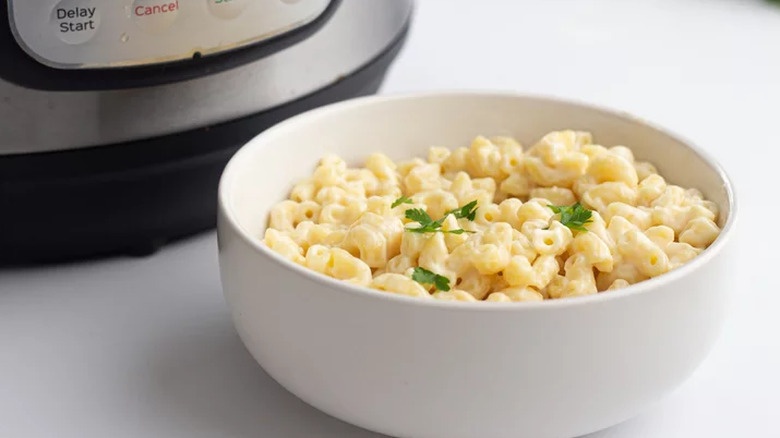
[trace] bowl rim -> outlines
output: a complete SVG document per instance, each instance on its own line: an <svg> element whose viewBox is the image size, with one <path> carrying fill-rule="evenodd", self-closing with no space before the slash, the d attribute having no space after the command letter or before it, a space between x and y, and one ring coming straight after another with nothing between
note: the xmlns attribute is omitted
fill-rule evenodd
<svg viewBox="0 0 780 438"><path fill-rule="evenodd" d="M435 91L399 93L361 97L330 104L307 111L287 119L256 135L238 150L229 161L220 178L218 192L218 211L225 221L218 221L218 227L228 227L261 257L266 257L281 268L342 293L355 294L379 300L388 300L402 305L425 306L453 309L464 309L470 312L479 311L511 311L553 309L562 307L594 305L601 302L624 299L645 294L685 276L693 274L720 253L734 233L738 207L733 184L721 165L707 152L693 142L675 132L624 111L571 99L566 99L552 96L506 91L462 90L452 91L440 90ZM719 235L711 245L690 261L671 271L612 292L562 299L527 302L467 302L426 299L387 292L351 284L319 273L299 265L283 257L264 245L260 239L252 235L240 225L228 199L235 170L251 151L263 147L265 138L281 134L304 122L329 114L365 106L375 105L402 100L433 99L445 97L521 99L555 103L573 106L635 124L641 124L658 131L679 142L699 156L720 178L726 193L729 215Z"/></svg>

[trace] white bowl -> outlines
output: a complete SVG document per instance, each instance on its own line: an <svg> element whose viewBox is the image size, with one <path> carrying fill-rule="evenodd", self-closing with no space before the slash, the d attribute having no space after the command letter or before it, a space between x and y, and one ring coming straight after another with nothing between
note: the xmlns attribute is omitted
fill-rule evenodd
<svg viewBox="0 0 780 438"><path fill-rule="evenodd" d="M611 426L631 417L678 386L696 369L715 341L722 323L731 274L730 245L736 210L731 185L720 167L699 149L673 135L626 115L571 102L510 94L458 93L363 98L332 105L294 117L260 134L235 155L224 172L219 189L219 251L223 288L239 335L252 355L277 382L312 406L349 423L392 436L424 438L573 437ZM397 160L426 155L429 145L463 146L478 134L514 136L527 146L549 131L568 128L591 131L600 145L628 144L639 159L651 161L670 182L698 189L720 206L722 233L714 244L691 262L675 271L621 290L585 297L534 303L459 303L416 299L348 285L297 266L269 250L260 241L271 205L285 198L293 182L311 174L318 160L327 153L338 153L351 164L359 164L370 153L380 151Z"/></svg>

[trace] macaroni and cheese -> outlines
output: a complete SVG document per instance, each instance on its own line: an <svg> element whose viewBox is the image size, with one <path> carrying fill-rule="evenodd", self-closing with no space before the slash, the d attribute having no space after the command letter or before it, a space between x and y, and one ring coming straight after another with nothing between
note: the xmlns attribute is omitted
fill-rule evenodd
<svg viewBox="0 0 780 438"><path fill-rule="evenodd" d="M619 289L675 269L695 257L715 240L721 230L717 224L718 207L695 189L686 189L666 182L651 163L636 161L630 149L623 146L606 147L594 144L588 132L562 131L549 133L528 150L509 137L475 138L469 147L454 149L431 147L427 159L415 158L398 164L379 152L368 157L363 168L351 168L337 155L323 158L311 177L294 185L289 198L273 207L263 241L269 248L295 263L334 278L383 291L426 299L505 302L536 301L589 295Z"/></svg>

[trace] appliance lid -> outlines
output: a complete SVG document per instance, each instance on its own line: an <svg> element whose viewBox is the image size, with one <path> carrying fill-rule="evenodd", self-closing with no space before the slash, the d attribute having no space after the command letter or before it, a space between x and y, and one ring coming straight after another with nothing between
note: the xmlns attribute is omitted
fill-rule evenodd
<svg viewBox="0 0 780 438"><path fill-rule="evenodd" d="M93 147L148 138L205 127L258 113L301 98L336 82L369 64L405 35L410 22L413 6L412 0L341 0L340 5L320 31L300 43L267 57L224 71L190 80L134 89L55 92L24 88L0 79L0 119L5 129L0 130L0 154L25 154Z"/></svg>
<svg viewBox="0 0 780 438"><path fill-rule="evenodd" d="M28 88L70 91L75 90L133 88L190 79L228 69L269 55L304 40L320 29L338 7L339 0L128 0L108 2L100 0L7 0L7 5L0 6L0 49L7 61L0 64L0 77Z"/></svg>

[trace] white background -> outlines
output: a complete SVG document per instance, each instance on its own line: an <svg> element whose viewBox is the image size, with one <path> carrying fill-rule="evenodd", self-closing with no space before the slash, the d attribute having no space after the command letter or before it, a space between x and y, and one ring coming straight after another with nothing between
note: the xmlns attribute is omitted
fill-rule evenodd
<svg viewBox="0 0 780 438"><path fill-rule="evenodd" d="M635 419L596 434L590 438L780 437L780 298L777 256L779 203L777 187L780 138L780 8L758 0L591 0L489 1L421 0L409 42L387 79L383 93L436 89L505 89L574 98L626 110L677 131L711 151L733 177L740 203L740 256L733 270L742 287L734 291L733 310L720 342L695 375L674 394ZM276 385L246 353L233 330L219 285L214 234L209 233L172 246L149 258L109 260L47 268L0 270L0 437L148 438L203 437L373 437L378 436L339 422L307 406Z"/></svg>

